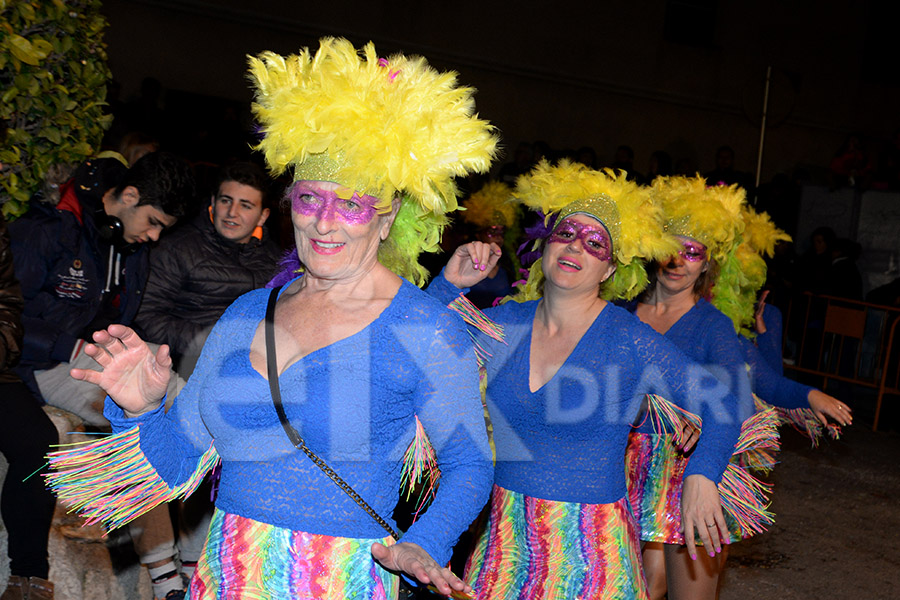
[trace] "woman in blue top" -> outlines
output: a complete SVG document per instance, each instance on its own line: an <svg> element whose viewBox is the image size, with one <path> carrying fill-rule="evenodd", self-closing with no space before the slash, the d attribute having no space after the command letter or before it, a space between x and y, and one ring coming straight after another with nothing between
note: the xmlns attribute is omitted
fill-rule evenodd
<svg viewBox="0 0 900 600"><path fill-rule="evenodd" d="M804 402L810 389L785 379L774 377L751 347L744 346L734 330L744 325L749 316L742 308L748 302L742 284L748 281L748 270L739 258L744 231L744 193L735 187L708 187L702 178L657 178L652 189L654 198L664 210L667 230L679 238L682 248L671 257L652 265L651 285L633 309L638 318L671 341L695 361L711 366L719 379L726 383L737 380L746 382L747 363L751 365L752 389L774 403L794 403L801 392ZM685 551L679 508L683 472L688 459L674 446L672 434L657 435L645 425L630 436L626 463L631 501L641 526L644 566L652 598L701 598L717 598L719 577L725 563L725 553L715 557L704 557L700 565L689 560ZM729 531L724 532L722 540L729 543L753 534L753 529L742 528L737 521L729 520ZM689 438L682 441L682 449L688 454L691 443ZM752 294L748 307L752 315ZM722 306L727 316L715 306Z"/></svg>
<svg viewBox="0 0 900 600"><path fill-rule="evenodd" d="M189 591L191 598L334 598L395 599L400 571L447 594L468 588L446 568L454 542L486 503L493 474L480 397L474 348L458 318L403 277L422 282L418 253L434 245L456 199L452 176L488 168L496 142L488 123L475 118L470 89L456 87L454 76L435 72L420 58L378 58L371 43L360 53L346 40L323 39L315 57L308 50L286 59L268 52L250 63L257 90L255 110L266 136L261 145L274 172L292 167L295 181L287 193L302 276L289 275L280 291L256 290L237 299L211 332L193 375L167 415L161 406L172 362L164 345L154 357L133 331L118 324L96 334L87 351L103 367L103 371L73 371L72 376L103 386L110 395L105 412L119 435L54 458L53 487L85 508L89 517L115 525L156 504L192 492L210 466L222 460L215 517ZM429 511L398 540L386 535L400 483L405 450L421 428L428 434L444 477ZM341 477L384 523L378 522L317 463L298 449L304 444ZM266 344L267 302L274 300L274 357ZM268 377L274 368L283 399L284 416L274 407ZM282 415L304 441L288 440Z"/></svg>
<svg viewBox="0 0 900 600"><path fill-rule="evenodd" d="M719 532L726 529L716 485L722 476L738 436L743 413L751 411L730 393L711 383L707 373L630 314L608 302L607 298L634 296L646 281L641 259L666 256L674 246L661 232L660 216L643 190L614 172L598 172L564 161L554 168L544 162L517 183L516 197L550 215L541 259L532 268L522 302L508 302L485 312L505 330L506 344L478 336L488 358L486 401L493 426L497 458L490 516L467 566L466 579L480 598L646 598L646 589L640 566L637 532L628 503L623 460L628 433L640 410L644 393L657 392L702 415L707 424L687 471L684 499L685 528L698 534L711 553L720 551ZM496 263L500 249L475 242L458 248L443 274L428 289L444 300L476 281Z"/></svg>

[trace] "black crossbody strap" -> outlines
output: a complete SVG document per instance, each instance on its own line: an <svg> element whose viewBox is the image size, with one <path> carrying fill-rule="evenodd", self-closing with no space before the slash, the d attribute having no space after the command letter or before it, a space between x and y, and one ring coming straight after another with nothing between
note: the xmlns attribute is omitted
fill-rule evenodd
<svg viewBox="0 0 900 600"><path fill-rule="evenodd" d="M395 539L399 541L399 534L367 503L322 459L307 447L303 439L288 420L282 402L278 377L274 332L274 317L276 301L281 287L272 289L268 301L265 319L265 333L268 381L273 402L280 421L289 439L294 446L305 453L336 485L356 502L363 510Z"/></svg>

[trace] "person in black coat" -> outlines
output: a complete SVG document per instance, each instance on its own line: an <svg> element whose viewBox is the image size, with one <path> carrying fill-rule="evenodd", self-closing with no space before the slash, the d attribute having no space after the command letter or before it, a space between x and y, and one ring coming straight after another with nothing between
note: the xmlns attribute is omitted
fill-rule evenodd
<svg viewBox="0 0 900 600"><path fill-rule="evenodd" d="M265 285L275 272L280 250L270 239L264 225L271 211L266 204L266 192L270 182L262 169L250 163L236 163L223 169L208 212L204 212L193 221L172 234L165 243L152 250L149 282L135 322L147 341L169 345L176 371L186 380L193 369L209 331L228 306L242 294Z"/></svg>

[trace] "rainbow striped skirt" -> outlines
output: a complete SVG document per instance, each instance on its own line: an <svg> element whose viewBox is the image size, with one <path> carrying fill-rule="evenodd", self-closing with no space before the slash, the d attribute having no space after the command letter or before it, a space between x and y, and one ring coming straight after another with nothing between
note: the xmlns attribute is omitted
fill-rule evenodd
<svg viewBox="0 0 900 600"><path fill-rule="evenodd" d="M673 544L684 544L684 536L681 530L681 503L683 478L688 459L676 449L673 434L651 434L631 432L626 452L626 478L630 502L639 528L640 540ZM728 544L749 536L726 509L724 513L729 533ZM697 537L695 543L702 546L702 541Z"/></svg>
<svg viewBox="0 0 900 600"><path fill-rule="evenodd" d="M195 600L221 599L226 600L285 600L359 599L372 600L393 599L397 597L399 580L375 562L369 551L373 542L392 544L393 539L354 539L312 534L278 527L235 515L225 513L217 509L213 516L205 547L189 587L188 599Z"/></svg>
<svg viewBox="0 0 900 600"><path fill-rule="evenodd" d="M626 499L610 504L583 504L534 498L494 486L487 525L481 532L466 567L465 579L474 589L478 600L503 600L646 599L647 595L640 559L639 543L634 520Z"/></svg>

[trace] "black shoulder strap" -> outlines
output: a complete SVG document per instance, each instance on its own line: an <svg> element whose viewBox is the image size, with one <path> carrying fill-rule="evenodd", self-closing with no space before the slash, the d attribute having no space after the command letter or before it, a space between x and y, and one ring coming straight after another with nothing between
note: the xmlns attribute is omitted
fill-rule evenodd
<svg viewBox="0 0 900 600"><path fill-rule="evenodd" d="M288 420L282 402L279 383L274 334L274 319L275 307L281 286L272 289L268 301L265 320L265 330L267 373L272 400L281 423L289 439L294 446L305 453L337 486L349 496L372 518L396 540L400 539L396 531L337 474L327 463L306 446L305 442Z"/></svg>

